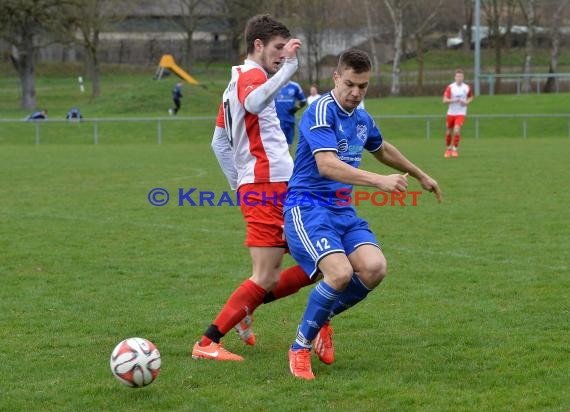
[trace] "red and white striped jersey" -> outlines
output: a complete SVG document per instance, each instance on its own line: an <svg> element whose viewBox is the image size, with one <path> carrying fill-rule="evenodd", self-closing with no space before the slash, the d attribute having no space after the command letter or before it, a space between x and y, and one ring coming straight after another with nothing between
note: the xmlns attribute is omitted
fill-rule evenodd
<svg viewBox="0 0 570 412"><path fill-rule="evenodd" d="M224 126L231 146L238 175L238 186L249 183L278 182L286 182L290 179L293 168L293 162L289 152L289 148L275 110L275 104L273 99L257 114L250 113L245 108L245 100L248 95L267 81L267 74L262 67L250 60L246 60L243 65L232 67L232 75L231 80L223 94L223 100L218 117L217 125L220 125L221 116L223 116Z"/></svg>
<svg viewBox="0 0 570 412"><path fill-rule="evenodd" d="M470 86L465 83L458 85L455 81L454 83L449 84L445 90L444 95L446 98L453 99L457 99L466 100L472 96L472 90ZM453 102L449 104L447 115L466 115L467 111L467 106L463 105L458 102Z"/></svg>

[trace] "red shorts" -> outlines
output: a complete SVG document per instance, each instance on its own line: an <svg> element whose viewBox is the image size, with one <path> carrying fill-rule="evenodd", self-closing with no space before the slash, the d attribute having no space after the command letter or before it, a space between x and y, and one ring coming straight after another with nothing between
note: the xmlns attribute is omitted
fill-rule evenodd
<svg viewBox="0 0 570 412"><path fill-rule="evenodd" d="M241 210L247 225L245 245L249 247L286 247L286 243L283 230L284 221L283 212L283 203L287 187L287 182L271 182L269 183L257 183L241 185L238 190L238 194Z"/></svg>
<svg viewBox="0 0 570 412"><path fill-rule="evenodd" d="M465 119L465 115L447 115L447 129L451 129L455 127L462 127L464 123Z"/></svg>

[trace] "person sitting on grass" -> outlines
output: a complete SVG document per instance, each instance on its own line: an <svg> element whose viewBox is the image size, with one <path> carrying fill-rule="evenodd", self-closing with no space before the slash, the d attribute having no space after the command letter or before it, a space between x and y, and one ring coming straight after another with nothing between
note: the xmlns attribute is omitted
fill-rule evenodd
<svg viewBox="0 0 570 412"><path fill-rule="evenodd" d="M47 109L41 109L41 110L33 112L33 113L29 115L26 119L28 121L39 120L43 120L47 119Z"/></svg>
<svg viewBox="0 0 570 412"><path fill-rule="evenodd" d="M66 116L66 120L71 121L81 121L81 120L83 117L80 111L77 107L74 107L70 109Z"/></svg>

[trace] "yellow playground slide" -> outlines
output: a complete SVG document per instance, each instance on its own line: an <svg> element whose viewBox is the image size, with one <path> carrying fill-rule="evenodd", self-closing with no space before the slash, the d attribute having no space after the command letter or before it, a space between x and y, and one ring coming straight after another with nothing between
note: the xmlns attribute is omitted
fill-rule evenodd
<svg viewBox="0 0 570 412"><path fill-rule="evenodd" d="M167 69L172 72L178 76L182 79L193 85L198 85L199 82L191 76L184 70L177 65L172 55L163 55L159 63L159 66L155 74L154 79L156 80L160 80L164 74L164 70Z"/></svg>

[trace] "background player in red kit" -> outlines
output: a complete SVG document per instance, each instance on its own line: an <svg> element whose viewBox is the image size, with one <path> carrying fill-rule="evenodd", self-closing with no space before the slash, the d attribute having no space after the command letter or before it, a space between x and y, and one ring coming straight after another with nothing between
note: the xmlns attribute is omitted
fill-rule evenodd
<svg viewBox="0 0 570 412"><path fill-rule="evenodd" d="M446 87L443 97L443 103L449 105L447 113L446 149L444 155L446 158L451 157L458 157L458 147L460 140L461 127L463 126L467 110L467 106L473 99L473 94L470 86L463 82L464 78L463 70L458 69L455 73L455 81Z"/></svg>
<svg viewBox="0 0 570 412"><path fill-rule="evenodd" d="M243 341L251 345L255 343L255 339L249 328L247 318L262 303L294 293L311 282L298 265L287 269L281 273L281 266L286 246L283 234L283 207L282 202L293 167L288 145L275 110L274 96L289 80L297 70L298 64L296 53L301 44L300 40L292 39L289 31L284 25L267 15L259 15L250 19L246 26L245 35L247 50L247 57L243 65L232 68L232 78L225 91L213 138L212 147L232 188L237 188L241 209L247 225L246 244L249 248L252 261L252 275L235 290L211 325L207 328L199 342L195 344L192 353L192 358L241 361L242 357L232 353L221 346L220 339L235 326ZM329 349L326 355L327 364L331 362L332 343L329 339L330 344L322 346ZM331 334L330 329L322 332L327 334L326 338Z"/></svg>

